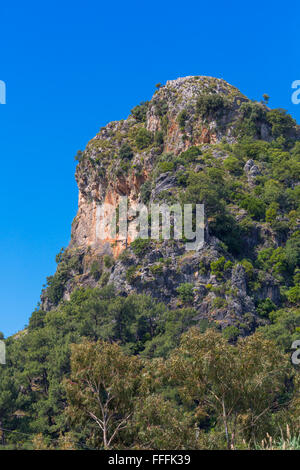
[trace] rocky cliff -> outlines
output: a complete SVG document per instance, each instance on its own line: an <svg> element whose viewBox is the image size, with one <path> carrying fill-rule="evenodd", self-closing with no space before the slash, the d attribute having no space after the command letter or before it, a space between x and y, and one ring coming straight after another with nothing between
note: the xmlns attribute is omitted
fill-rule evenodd
<svg viewBox="0 0 300 470"><path fill-rule="evenodd" d="M151 101L140 106L124 121L109 123L90 141L82 155L76 173L76 178L79 189L79 209L72 228L72 246L84 246L99 250L95 239L97 205L105 202L117 206L121 195L127 195L131 204L141 201L140 187L151 176L160 155L164 153L172 153L175 157L190 147L205 144L211 144L219 142L224 138L230 142L234 142L234 123L238 118L239 105L247 100L239 91L222 80L205 77L186 77L167 82L165 86L159 88ZM200 96L211 96L220 97L220 102L216 99L216 106L222 106L208 115L202 114L196 109ZM152 190L154 198L162 191L174 186L169 175L161 174ZM113 255L118 255L124 248L124 243L108 239ZM128 158L120 156L120 149L127 144L133 153ZM268 133L262 124L262 132Z"/></svg>
<svg viewBox="0 0 300 470"><path fill-rule="evenodd" d="M85 150L77 154L78 163L76 175L79 191L78 212L72 224L71 242L68 248L58 255L58 268L55 275L48 279L48 286L42 295L42 309L48 310L70 297L70 293L77 287L94 287L113 283L118 293L125 296L132 292L149 294L173 308L189 305L195 309L195 318L211 320L223 328L233 325L245 334L264 321L257 309L267 299L275 306L281 303L280 286L281 279L270 269L267 273L257 261L262 250L281 248L295 228L279 210L276 216L284 228L278 231L266 216L269 204L264 191L268 178L293 191L297 185L296 180L283 181L270 173L270 152L288 152L299 138L299 128L293 120L281 110L270 110L265 102L253 102L223 80L207 77L183 77L159 86L152 99L133 108L128 119L107 124L88 144ZM186 252L183 240L134 240L136 233L134 217L128 223L128 240L121 240L118 234L112 238L108 230L105 240L96 239L97 209L104 202L117 209L121 196L127 196L130 206L134 208L138 203L205 203L205 245L200 251Z"/></svg>

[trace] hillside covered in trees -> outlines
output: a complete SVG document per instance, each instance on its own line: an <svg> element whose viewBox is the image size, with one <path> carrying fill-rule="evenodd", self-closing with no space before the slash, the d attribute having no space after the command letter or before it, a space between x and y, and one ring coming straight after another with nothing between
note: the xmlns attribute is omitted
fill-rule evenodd
<svg viewBox="0 0 300 470"><path fill-rule="evenodd" d="M0 367L0 429L3 448L92 449L223 449L300 448L300 414L299 371L290 361L292 343L300 338L300 127L283 109L269 109L267 95L259 102L253 102L223 80L198 76L181 78L159 85L151 100L134 107L126 120L108 123L77 155L76 179L79 190L78 212L73 222L70 245L57 255L57 272L49 277L40 302L24 330L6 340L7 364ZM130 204L205 204L205 245L196 251L186 251L184 239L156 240L130 237L135 220L130 220L127 240L109 236L100 242L96 236L97 207L105 201L117 209L121 196L127 196Z"/></svg>

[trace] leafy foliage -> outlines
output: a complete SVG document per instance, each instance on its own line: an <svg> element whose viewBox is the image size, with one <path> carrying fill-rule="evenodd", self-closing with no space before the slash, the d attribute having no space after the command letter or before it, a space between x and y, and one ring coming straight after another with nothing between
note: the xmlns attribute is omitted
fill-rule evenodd
<svg viewBox="0 0 300 470"><path fill-rule="evenodd" d="M149 103L150 102L141 102L140 105L138 105L131 110L131 113L134 118L139 122L143 122L146 120L146 116Z"/></svg>
<svg viewBox="0 0 300 470"><path fill-rule="evenodd" d="M136 136L136 139L135 139L137 147L141 150L148 147L153 141L153 135L151 132L144 128L140 128Z"/></svg>
<svg viewBox="0 0 300 470"><path fill-rule="evenodd" d="M121 159L122 160L130 160L132 159L134 155L132 149L128 143L123 143L121 147L119 152L119 156Z"/></svg>
<svg viewBox="0 0 300 470"><path fill-rule="evenodd" d="M177 288L177 292L179 296L183 303L188 303L192 301L194 297L193 286L191 283L183 283Z"/></svg>
<svg viewBox="0 0 300 470"><path fill-rule="evenodd" d="M201 117L205 116L210 115L214 117L220 117L224 112L228 105L226 98L219 94L201 94L197 102L196 108Z"/></svg>

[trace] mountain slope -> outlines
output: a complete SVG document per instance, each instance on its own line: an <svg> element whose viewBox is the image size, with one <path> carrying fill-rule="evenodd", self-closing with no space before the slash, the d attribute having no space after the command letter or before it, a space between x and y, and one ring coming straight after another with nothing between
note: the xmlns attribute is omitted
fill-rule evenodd
<svg viewBox="0 0 300 470"><path fill-rule="evenodd" d="M299 128L293 119L282 110L270 110L265 103L252 102L223 80L209 77L186 77L170 81L156 91L151 101L135 107L125 121L108 123L88 144L84 152L79 152L76 178L79 189L79 205L77 215L73 221L71 243L60 259L57 273L49 282L49 286L42 296L42 308L47 311L63 299L68 300L72 291L78 287L94 287L113 283L118 293L125 296L133 292L148 294L172 308L188 305L195 308L197 318L217 322L223 328L234 325L245 335L265 321L262 311L275 309L287 303L282 291L293 286L293 277L299 254L299 185ZM128 237L126 241L111 237L108 232L106 240L96 240L97 207L106 202L117 208L121 197L126 195L132 208L139 203L204 203L206 221L205 246L197 252L186 252L183 240L133 242L135 231L134 217L128 224ZM295 252L296 257L293 261L286 252L286 242ZM185 288L188 295L180 294Z"/></svg>
<svg viewBox="0 0 300 470"><path fill-rule="evenodd" d="M107 448L106 440L85 411L86 403L98 414L99 396L106 399L114 386L119 398L117 404L108 400L113 408L109 418L116 425L127 419L126 429L113 441L112 448L175 449L222 449L230 446L228 424L238 448L255 448L268 433L276 438L277 445L298 447L299 417L299 381L288 356L293 341L300 338L300 230L300 156L299 127L285 111L268 109L267 103L252 102L223 80L206 77L186 77L171 81L157 89L151 101L135 106L127 120L108 123L77 157L76 179L79 187L79 208L73 223L70 245L57 255L57 272L49 277L38 307L32 314L27 329L6 340L7 364L0 369L0 426L2 442L16 448ZM98 207L106 201L115 210L122 196L127 196L132 208L139 204L205 204L204 245L193 251L186 250L186 239L134 239L136 219L130 216L127 240L121 240L119 232L100 241L96 235ZM212 399L211 390L217 393L224 391L230 412L224 429L224 412L219 400ZM92 374L98 384L105 376L104 392L93 396L87 374ZM282 443L282 431L288 423L295 437ZM126 390L128 366L131 370L131 386Z"/></svg>

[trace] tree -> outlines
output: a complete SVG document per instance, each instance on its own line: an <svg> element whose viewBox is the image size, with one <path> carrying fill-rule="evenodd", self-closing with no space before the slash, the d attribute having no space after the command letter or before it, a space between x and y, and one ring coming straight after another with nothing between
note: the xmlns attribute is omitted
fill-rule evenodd
<svg viewBox="0 0 300 470"><path fill-rule="evenodd" d="M139 150L140 149L141 150L149 146L153 141L153 135L151 132L144 128L140 128L136 136L136 144Z"/></svg>
<svg viewBox="0 0 300 470"><path fill-rule="evenodd" d="M215 118L221 116L229 105L229 101L220 94L206 94L202 93L197 101L196 107L197 111L202 118L209 116L209 115Z"/></svg>
<svg viewBox="0 0 300 470"><path fill-rule="evenodd" d="M135 119L139 122L143 122L146 120L146 116L149 103L150 102L141 102L140 105L138 105L131 110L131 113Z"/></svg>
<svg viewBox="0 0 300 470"><path fill-rule="evenodd" d="M149 394L148 396L138 399L135 405L135 411L133 420L131 424L131 432L134 437L135 445L142 449L157 449L161 450L170 449L195 449L202 448L199 433L195 427L195 420L191 413L186 413L174 402L164 399L162 395L158 394Z"/></svg>
<svg viewBox="0 0 300 470"><path fill-rule="evenodd" d="M244 163L237 158L232 156L230 156L226 158L224 162L224 168L235 175L240 175L242 172L242 164Z"/></svg>
<svg viewBox="0 0 300 470"><path fill-rule="evenodd" d="M188 114L186 110L184 108L179 114L177 119L178 121L179 126L182 131L184 131L185 125L185 123L188 118Z"/></svg>
<svg viewBox="0 0 300 470"><path fill-rule="evenodd" d="M267 105L270 99L270 96L267 94L263 94L263 104L266 104Z"/></svg>
<svg viewBox="0 0 300 470"><path fill-rule="evenodd" d="M184 304L187 304L192 302L194 298L193 285L194 284L188 283L183 283L176 289L180 298Z"/></svg>
<svg viewBox="0 0 300 470"><path fill-rule="evenodd" d="M5 428L9 426L12 419L12 416L17 396L17 391L13 379L5 369L0 369L0 441L2 445L5 445Z"/></svg>
<svg viewBox="0 0 300 470"><path fill-rule="evenodd" d="M99 447L110 450L122 429L127 427L132 416L135 396L136 396L139 382L139 373L141 369L141 364L138 357L128 357L116 343L111 344L103 341L92 343L86 341L81 344L72 346L71 367L71 377L65 383L69 405L66 412L74 422L92 420L100 430L101 440Z"/></svg>
<svg viewBox="0 0 300 470"><path fill-rule="evenodd" d="M134 154L132 150L132 149L128 143L123 143L121 147L119 153L119 157L123 160L130 160L133 158Z"/></svg>
<svg viewBox="0 0 300 470"><path fill-rule="evenodd" d="M285 389L285 382L290 368L287 360L271 341L264 339L262 335L258 334L239 340L236 346L229 345L227 341L218 333L210 329L201 335L196 328L191 328L182 338L181 345L171 355L166 364L166 373L170 383L177 385L182 400L197 404L196 413L216 416L217 422L222 422L227 448L235 448L237 433L254 444L260 433L260 425L268 423L268 416L272 410L276 409L280 396Z"/></svg>
<svg viewBox="0 0 300 470"><path fill-rule="evenodd" d="M290 351L291 345L295 340L299 339L300 325L300 309L284 309L282 310L278 310L270 314L270 319L272 322L272 324L264 326L259 329L266 338L271 340L275 342L283 351L288 352Z"/></svg>
<svg viewBox="0 0 300 470"><path fill-rule="evenodd" d="M298 305L300 304L300 285L295 285L297 286L294 286L287 291L287 297L290 303Z"/></svg>
<svg viewBox="0 0 300 470"><path fill-rule="evenodd" d="M278 108L272 110L267 113L267 118L268 122L272 125L272 133L275 138L286 134L294 128L297 122L288 114L286 110Z"/></svg>
<svg viewBox="0 0 300 470"><path fill-rule="evenodd" d="M257 220L261 220L265 215L265 204L260 200L254 197L255 196L247 195L241 202L241 204L242 208L246 209L250 216Z"/></svg>

